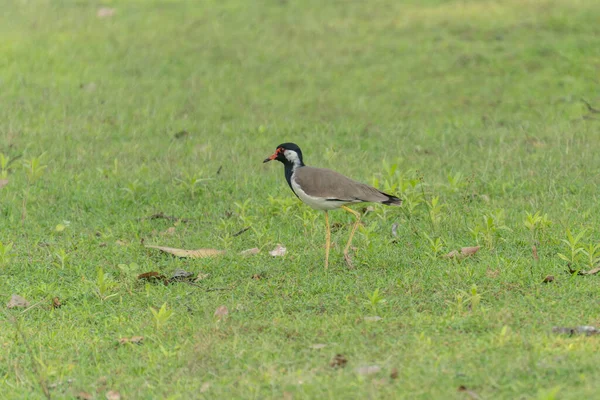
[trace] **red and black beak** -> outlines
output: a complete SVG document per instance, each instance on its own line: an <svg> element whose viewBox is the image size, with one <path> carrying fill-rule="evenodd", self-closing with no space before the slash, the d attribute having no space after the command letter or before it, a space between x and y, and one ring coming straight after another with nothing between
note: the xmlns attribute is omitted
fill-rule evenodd
<svg viewBox="0 0 600 400"><path fill-rule="evenodd" d="M281 152L283 152L283 149L281 148L277 148L274 154L264 160L263 163L269 162L270 161L276 159Z"/></svg>

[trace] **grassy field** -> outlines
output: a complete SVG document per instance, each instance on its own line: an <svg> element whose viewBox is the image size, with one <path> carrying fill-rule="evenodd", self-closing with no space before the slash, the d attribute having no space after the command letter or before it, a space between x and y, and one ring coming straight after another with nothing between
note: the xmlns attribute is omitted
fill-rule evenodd
<svg viewBox="0 0 600 400"><path fill-rule="evenodd" d="M590 399L599 396L600 344L597 336L555 334L552 328L600 324L598 276L570 274L566 270L588 270L600 263L600 140L600 113L591 112L581 99L600 110L600 3L591 0L405 1L228 0L224 1L18 1L4 3L0 23L0 152L5 160L0 171L0 391L5 399L67 398L124 399L326 399ZM324 270L324 215L300 203L286 186L281 165L261 162L286 140L301 145L307 165L331 168L404 198L403 208L377 206L365 216L355 239L354 270L346 269L341 252L354 219L343 211L330 213L335 226L329 270ZM166 285L138 280L137 274L155 270L169 277L179 268L205 277L194 285L183 282ZM200 259L174 258L142 244L188 249L211 248L226 250L224 255ZM465 258L443 256L467 246L482 246L476 254ZM30 307L6 308L13 293L28 299ZM268 254L279 242L288 249L282 258ZM117 343L133 336L144 336L143 344ZM329 365L338 353L348 362L336 368ZM101 6L115 9L114 15L98 17ZM147 218L160 212L183 220ZM262 252L244 257L238 252L256 247ZM226 316L213 315L220 305L228 308Z"/></svg>

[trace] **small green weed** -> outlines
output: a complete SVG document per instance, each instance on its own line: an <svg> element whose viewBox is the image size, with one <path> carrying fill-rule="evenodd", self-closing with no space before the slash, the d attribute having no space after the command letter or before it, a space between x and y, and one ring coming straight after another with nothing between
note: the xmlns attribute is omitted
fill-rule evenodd
<svg viewBox="0 0 600 400"><path fill-rule="evenodd" d="M37 157L33 157L29 159L23 161L23 167L25 170L28 181L30 185L34 184L42 175L44 171L47 167L47 165L42 164L42 157L44 156L44 152L43 154Z"/></svg>
<svg viewBox="0 0 600 400"><path fill-rule="evenodd" d="M130 198L131 202L136 200L143 194L145 190L145 186L141 183L139 179L135 179L134 181L130 182L126 185L126 187L121 188L122 191L126 193L126 195Z"/></svg>
<svg viewBox="0 0 600 400"><path fill-rule="evenodd" d="M466 185L467 187L467 182L464 178L462 173L461 172L457 172L454 174L449 173L447 176L447 180L448 182L447 186L450 192L458 192L464 188Z"/></svg>
<svg viewBox="0 0 600 400"><path fill-rule="evenodd" d="M439 200L439 196L435 196L430 201L426 203L428 207L430 220L433 227L437 229L443 217L443 210L448 206L445 204L441 204Z"/></svg>
<svg viewBox="0 0 600 400"><path fill-rule="evenodd" d="M567 229L566 236L568 237L560 240L567 246L567 252L563 253L558 253L558 256L563 260L567 262L574 268L576 267L579 262L581 255L584 251L584 247L580 245L581 238L582 239L586 232L586 230L581 231L578 235L573 236L570 229ZM592 254L596 254L593 251Z"/></svg>
<svg viewBox="0 0 600 400"><path fill-rule="evenodd" d="M110 293L110 292L116 284L111 280L110 275L105 273L102 267L98 267L97 269L96 286L95 291L99 298L103 301L107 300L118 295L118 293Z"/></svg>
<svg viewBox="0 0 600 400"><path fill-rule="evenodd" d="M192 199L195 199L197 193L201 183L211 180L211 178L202 178L201 176L202 174L197 172L192 174L188 173L184 178L175 178L176 182L187 191Z"/></svg>
<svg viewBox="0 0 600 400"><path fill-rule="evenodd" d="M167 303L163 303L159 310L152 307L149 308L153 315L155 324L157 330L159 330L164 326L167 321L173 314L173 310L167 308Z"/></svg>
<svg viewBox="0 0 600 400"><path fill-rule="evenodd" d="M422 234L427 240L429 246L427 255L431 260L435 260L440 256L443 251L445 244L443 240L439 237L433 238L423 231Z"/></svg>
<svg viewBox="0 0 600 400"><path fill-rule="evenodd" d="M462 314L467 310L474 312L482 310L481 305L482 294L478 292L477 286L473 285L470 290L470 292L466 292L460 289L455 296L455 301L449 301L447 302L450 306L452 310L458 314Z"/></svg>
<svg viewBox="0 0 600 400"><path fill-rule="evenodd" d="M583 247L581 252L585 257L586 266L591 269L597 267L600 263L600 244L590 243Z"/></svg>
<svg viewBox="0 0 600 400"><path fill-rule="evenodd" d="M13 243L11 242L4 243L0 240L0 266L4 266L8 264L13 258L14 257L13 250Z"/></svg>
<svg viewBox="0 0 600 400"><path fill-rule="evenodd" d="M375 289L373 293L368 293L366 294L368 299L365 303L371 308L372 312L376 314L378 309L382 304L386 303L386 299L382 297L378 288L376 289Z"/></svg>
<svg viewBox="0 0 600 400"><path fill-rule="evenodd" d="M484 214L482 218L483 222L475 227L474 229L470 229L471 234L474 240L476 240L478 244L481 237L485 245L490 249L494 248L496 241L500 238L503 231L512 231L504 222L504 210L499 209L490 214Z"/></svg>
<svg viewBox="0 0 600 400"><path fill-rule="evenodd" d="M545 229L551 225L551 221L549 219L547 214L543 214L539 211L537 211L533 214L526 212L526 217L523 223L526 228L530 231L532 241L537 241L539 232Z"/></svg>
<svg viewBox="0 0 600 400"><path fill-rule="evenodd" d="M66 269L65 268L68 264L71 258L71 254L67 252L64 248L60 248L55 252L52 254L55 259L52 264L56 267L62 270Z"/></svg>

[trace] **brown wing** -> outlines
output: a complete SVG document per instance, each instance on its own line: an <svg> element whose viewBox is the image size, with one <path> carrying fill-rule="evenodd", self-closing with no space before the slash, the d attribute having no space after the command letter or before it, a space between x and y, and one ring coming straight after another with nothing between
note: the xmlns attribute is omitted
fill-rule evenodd
<svg viewBox="0 0 600 400"><path fill-rule="evenodd" d="M353 180L332 170L305 166L297 169L294 174L294 179L301 187L304 192L309 195L333 200L337 200L351 202L394 202L396 198L386 194L368 185Z"/></svg>

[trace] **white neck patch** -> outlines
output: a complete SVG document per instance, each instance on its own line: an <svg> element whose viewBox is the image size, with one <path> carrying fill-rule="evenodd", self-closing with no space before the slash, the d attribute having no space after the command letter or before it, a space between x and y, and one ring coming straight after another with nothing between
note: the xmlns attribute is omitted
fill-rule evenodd
<svg viewBox="0 0 600 400"><path fill-rule="evenodd" d="M284 155L289 162L293 164L294 168L297 167L301 166L300 157L299 159L298 153L292 150L284 150Z"/></svg>

